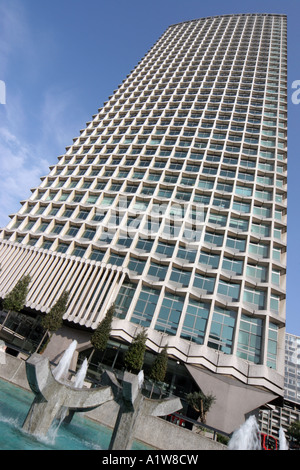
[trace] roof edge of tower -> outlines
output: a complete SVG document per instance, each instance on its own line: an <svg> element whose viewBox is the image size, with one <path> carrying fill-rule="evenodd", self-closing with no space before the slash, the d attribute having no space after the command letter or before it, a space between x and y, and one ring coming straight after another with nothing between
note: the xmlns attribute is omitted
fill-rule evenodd
<svg viewBox="0 0 300 470"><path fill-rule="evenodd" d="M196 22L202 20L213 19L218 18L229 17L256 16L268 16L283 17L287 18L287 15L283 13L239 13L235 14L226 14L209 16L205 17L201 17L196 19L188 20L172 24L168 27L173 27L182 24Z"/></svg>

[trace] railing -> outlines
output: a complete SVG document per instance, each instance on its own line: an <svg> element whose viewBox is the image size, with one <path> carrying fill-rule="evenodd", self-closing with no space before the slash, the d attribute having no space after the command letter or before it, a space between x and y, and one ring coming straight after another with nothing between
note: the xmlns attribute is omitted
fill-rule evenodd
<svg viewBox="0 0 300 470"><path fill-rule="evenodd" d="M179 413L173 413L170 417L171 422L174 422L173 417L178 420L178 423L174 423L183 426L185 422L192 424L199 428L203 428L207 431L211 432L213 435L212 439L217 441L217 435L220 435L224 437L230 439L231 435L206 424L183 415Z"/></svg>

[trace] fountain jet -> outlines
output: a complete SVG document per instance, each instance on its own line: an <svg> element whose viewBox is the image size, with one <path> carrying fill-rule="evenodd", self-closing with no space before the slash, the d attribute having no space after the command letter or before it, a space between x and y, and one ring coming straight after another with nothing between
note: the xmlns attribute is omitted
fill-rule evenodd
<svg viewBox="0 0 300 470"><path fill-rule="evenodd" d="M261 450L261 445L259 429L255 416L252 415L234 432L228 444L228 450Z"/></svg>

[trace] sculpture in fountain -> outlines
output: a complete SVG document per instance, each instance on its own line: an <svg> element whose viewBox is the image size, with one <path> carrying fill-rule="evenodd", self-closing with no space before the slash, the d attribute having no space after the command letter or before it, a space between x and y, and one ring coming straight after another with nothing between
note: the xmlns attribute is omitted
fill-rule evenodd
<svg viewBox="0 0 300 470"><path fill-rule="evenodd" d="M156 400L149 399L142 395L141 391L143 380L143 371L136 375L125 371L121 387L114 374L106 371L103 378L104 383L111 385L114 396L114 400L118 403L120 407L110 443L109 450L130 450L134 439L135 429L139 419L147 420L147 416L165 416L173 413L181 409L182 405L180 399L176 397L172 398Z"/></svg>
<svg viewBox="0 0 300 470"><path fill-rule="evenodd" d="M39 355L35 353L26 361L26 372L29 385L35 396L29 411L23 425L23 430L31 434L46 435L53 421L67 415L69 411L72 417L74 411L81 412L93 409L114 398L110 386L89 389L77 388L66 383L58 381L51 369L48 358ZM58 376L63 377L63 373Z"/></svg>
<svg viewBox="0 0 300 470"><path fill-rule="evenodd" d="M27 377L31 390L36 394L23 425L23 430L31 434L46 435L52 423L56 419L69 423L76 411L88 411L95 408L108 401L115 400L119 405L119 410L110 444L110 449L127 450L131 448L134 437L135 426L139 419L144 419L148 416L166 416L179 410L183 407L179 398L173 398L157 400L149 399L142 395L143 371L136 375L125 372L121 386L113 373L105 372L103 378L104 386L96 388L86 389L81 388L84 380L87 368L87 361L83 362L82 366L75 378L75 383L71 386L66 377L77 342L73 342L65 352L59 364L52 371L48 359L37 354L33 354L26 362L26 369Z"/></svg>

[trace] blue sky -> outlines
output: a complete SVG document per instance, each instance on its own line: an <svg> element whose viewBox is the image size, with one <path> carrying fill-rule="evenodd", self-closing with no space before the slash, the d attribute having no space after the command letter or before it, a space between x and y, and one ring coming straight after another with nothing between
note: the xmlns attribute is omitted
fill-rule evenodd
<svg viewBox="0 0 300 470"><path fill-rule="evenodd" d="M21 200L30 197L30 189L39 185L41 176L48 174L50 165L55 164L58 156L65 153L65 147L69 146L80 131L152 46L169 25L202 17L234 13L282 13L288 15L288 79L289 107L288 136L289 140L288 193L288 258L287 281L287 332L300 335L298 291L300 287L300 256L298 243L300 223L299 185L300 163L298 147L300 139L299 132L300 104L292 104L292 83L300 78L300 31L299 26L300 0L256 0L248 1L234 0L209 2L202 0L152 0L148 2L139 0L0 0L0 78L6 85L5 105L0 97L0 227L4 227L9 221L8 215L18 212Z"/></svg>

